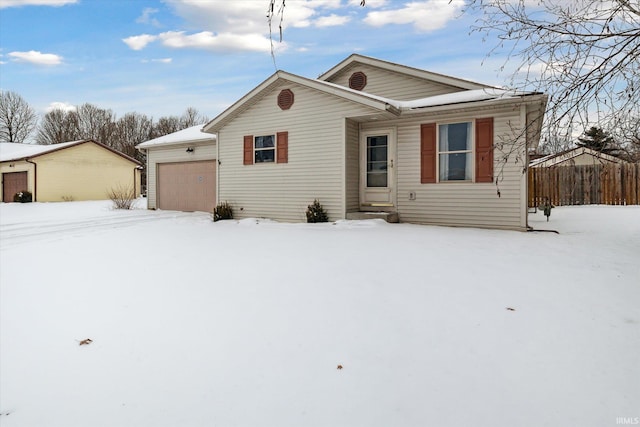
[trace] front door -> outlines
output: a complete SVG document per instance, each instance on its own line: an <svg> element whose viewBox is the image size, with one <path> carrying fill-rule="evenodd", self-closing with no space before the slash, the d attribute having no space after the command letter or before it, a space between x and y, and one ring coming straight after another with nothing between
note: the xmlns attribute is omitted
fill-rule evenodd
<svg viewBox="0 0 640 427"><path fill-rule="evenodd" d="M360 204L362 210L391 210L395 205L395 170L394 166L395 160L395 141L396 137L394 128L365 131L361 134L360 167L361 174L360 179Z"/></svg>

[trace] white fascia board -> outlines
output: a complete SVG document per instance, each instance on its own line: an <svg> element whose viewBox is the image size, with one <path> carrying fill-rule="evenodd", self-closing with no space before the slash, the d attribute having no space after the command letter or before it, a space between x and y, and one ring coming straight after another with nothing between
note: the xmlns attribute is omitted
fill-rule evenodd
<svg viewBox="0 0 640 427"><path fill-rule="evenodd" d="M253 89L217 116L204 125L202 131L207 133L214 134L218 131L222 124L229 118L233 116L235 112L266 88L278 80L280 76L281 71L277 71L268 78Z"/></svg>
<svg viewBox="0 0 640 427"><path fill-rule="evenodd" d="M351 89L325 82L306 78L283 71L278 71L271 76L219 115L213 119L203 127L203 131L209 133L215 133L240 110L254 98L270 86L280 80L287 81L361 104L382 111L389 112L397 116L400 112L399 108L393 104L393 101L385 99L364 93L360 93Z"/></svg>
<svg viewBox="0 0 640 427"><path fill-rule="evenodd" d="M523 105L540 103L544 100L546 103L546 95L529 95L531 96L514 97L484 100L447 104L435 106L407 109L402 109L402 116L409 115L438 112L462 111L474 109L487 109L495 107L499 107L509 105Z"/></svg>
<svg viewBox="0 0 640 427"><path fill-rule="evenodd" d="M428 80L447 85L469 90L487 88L492 88L492 86L441 74L411 67L357 54L353 54L317 78L321 80L327 80L340 71L353 63L360 63L419 78Z"/></svg>
<svg viewBox="0 0 640 427"><path fill-rule="evenodd" d="M305 86L367 106L383 111L399 111L399 108L393 100L380 97L363 92L358 91L338 85L318 80L310 79L295 75L286 73L285 79L301 85Z"/></svg>

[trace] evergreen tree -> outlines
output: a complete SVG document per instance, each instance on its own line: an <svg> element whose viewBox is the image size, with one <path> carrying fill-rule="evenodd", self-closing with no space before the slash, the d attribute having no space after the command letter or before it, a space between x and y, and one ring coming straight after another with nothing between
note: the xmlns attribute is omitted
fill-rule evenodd
<svg viewBox="0 0 640 427"><path fill-rule="evenodd" d="M592 126L592 127L584 132L582 136L578 138L577 146L589 148L599 152L609 153L617 151L614 142L614 138L610 134L599 127Z"/></svg>

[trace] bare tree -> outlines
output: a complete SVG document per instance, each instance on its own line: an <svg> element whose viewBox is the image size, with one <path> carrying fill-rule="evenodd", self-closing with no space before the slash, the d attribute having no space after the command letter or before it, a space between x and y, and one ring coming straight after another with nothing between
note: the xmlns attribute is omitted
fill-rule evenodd
<svg viewBox="0 0 640 427"><path fill-rule="evenodd" d="M640 162L640 116L633 118L625 123L624 126L619 126L614 129L613 134L619 143L620 151L621 149L620 157L631 162Z"/></svg>
<svg viewBox="0 0 640 427"><path fill-rule="evenodd" d="M162 116L157 122L154 127L153 138L165 135L178 131L182 129L179 117L175 116Z"/></svg>
<svg viewBox="0 0 640 427"><path fill-rule="evenodd" d="M183 114L180 119L180 125L183 129L186 128L205 123L209 121L207 117L199 113L198 110L192 107L188 107Z"/></svg>
<svg viewBox="0 0 640 427"><path fill-rule="evenodd" d="M10 91L2 91L0 94L0 141L22 143L29 137L36 127L37 121L37 117L35 112L31 106L17 93Z"/></svg>
<svg viewBox="0 0 640 427"><path fill-rule="evenodd" d="M126 114L117 120L114 133L109 145L113 148L121 152L139 160L143 160L139 151L135 149L136 145L152 138L153 132L153 120L145 115L135 112Z"/></svg>
<svg viewBox="0 0 640 427"><path fill-rule="evenodd" d="M103 109L89 103L85 103L79 107L76 111L78 118L78 122L79 134L81 139L92 139L110 146L112 137L115 130L116 115L110 110Z"/></svg>
<svg viewBox="0 0 640 427"><path fill-rule="evenodd" d="M78 117L75 111L68 111L61 109L54 109L45 114L41 121L36 138L37 144L47 145L76 140L81 140L78 123Z"/></svg>
<svg viewBox="0 0 640 427"><path fill-rule="evenodd" d="M519 65L512 77L511 85L515 87L521 85L542 91L550 95L546 121L550 137L561 134L570 135L573 128L583 129L592 123L609 123L614 126L626 123L639 116L640 100L640 9L637 1L623 0L573 0L569 1L539 0L532 2L524 0L468 0L467 12L478 12L479 17L472 30L498 36L499 42L490 52L489 56L506 49L508 53L507 61L515 61Z"/></svg>

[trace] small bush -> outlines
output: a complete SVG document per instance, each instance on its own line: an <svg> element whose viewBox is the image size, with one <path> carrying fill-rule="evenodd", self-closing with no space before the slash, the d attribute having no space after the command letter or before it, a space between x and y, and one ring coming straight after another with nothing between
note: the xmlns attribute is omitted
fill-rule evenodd
<svg viewBox="0 0 640 427"><path fill-rule="evenodd" d="M14 202L25 203L27 203L32 202L33 198L32 193L28 191L23 191L16 193L13 198Z"/></svg>
<svg viewBox="0 0 640 427"><path fill-rule="evenodd" d="M317 198L312 204L308 206L306 213L307 223L313 223L328 222L328 215Z"/></svg>
<svg viewBox="0 0 640 427"><path fill-rule="evenodd" d="M108 197L112 200L115 209L123 209L128 210L132 209L134 204L135 198L135 193L132 187L128 187L119 186L111 189L108 193Z"/></svg>
<svg viewBox="0 0 640 427"><path fill-rule="evenodd" d="M213 222L221 220L230 219L234 218L233 217L233 209L231 205L227 202L222 202L217 205L214 210L213 217Z"/></svg>

